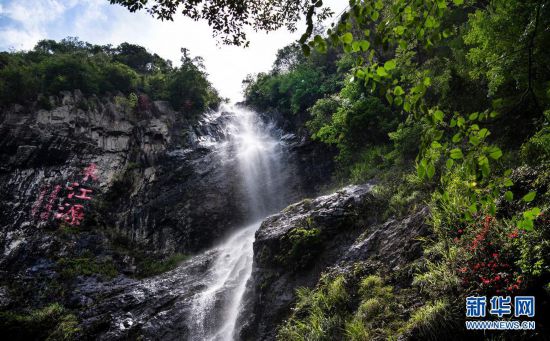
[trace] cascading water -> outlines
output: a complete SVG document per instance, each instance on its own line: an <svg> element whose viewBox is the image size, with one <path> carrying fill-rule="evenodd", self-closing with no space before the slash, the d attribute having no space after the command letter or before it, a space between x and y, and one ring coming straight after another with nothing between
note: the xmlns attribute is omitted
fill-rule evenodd
<svg viewBox="0 0 550 341"><path fill-rule="evenodd" d="M249 209L250 224L233 234L215 248L217 255L204 278L205 288L194 296L192 311L189 321L191 340L232 340L241 303L252 268L254 234L260 224L262 218L285 205L285 185L287 178L283 164L283 147L280 139L276 138L274 126L264 124L254 111L236 106L231 108L224 108L222 115L229 115L225 132L226 138L220 142L217 151L219 156L228 163L237 162L237 174L228 174L228 176L238 176L241 182L242 197Z"/></svg>

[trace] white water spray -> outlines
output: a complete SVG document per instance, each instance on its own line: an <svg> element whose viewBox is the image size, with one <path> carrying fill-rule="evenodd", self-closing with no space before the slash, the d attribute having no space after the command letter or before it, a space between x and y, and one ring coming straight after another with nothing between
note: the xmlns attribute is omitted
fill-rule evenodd
<svg viewBox="0 0 550 341"><path fill-rule="evenodd" d="M221 114L231 115L226 131L226 140L220 143L218 153L223 159L230 163L236 161L238 166L238 174L232 174L227 176L239 176L243 199L250 209L250 221L256 221L239 230L215 248L217 255L205 278L206 288L194 296L192 312L189 322L192 340L230 341L234 339L235 326L239 313L247 281L251 274L252 268L254 233L258 228L263 217L284 205L286 176L282 163L283 149L279 140L273 136L274 128L263 123L254 112L241 107L232 107Z"/></svg>

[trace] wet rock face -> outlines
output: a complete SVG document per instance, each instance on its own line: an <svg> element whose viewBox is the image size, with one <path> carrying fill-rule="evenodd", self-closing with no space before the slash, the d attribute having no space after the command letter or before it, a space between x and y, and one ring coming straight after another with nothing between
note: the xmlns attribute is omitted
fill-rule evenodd
<svg viewBox="0 0 550 341"><path fill-rule="evenodd" d="M209 251L181 264L178 268L154 278L138 281L119 278L107 283L100 283L90 279L77 284L75 295L97 303L82 308L80 316L84 334L95 340L131 340L135 339L154 340L187 340L191 338L189 326L189 318L193 303L193 295L204 289L206 279L204 275L216 255L215 251Z"/></svg>
<svg viewBox="0 0 550 341"><path fill-rule="evenodd" d="M0 243L6 256L45 228L55 229L59 223L53 217L59 203L59 197L65 197L65 183L82 180L84 168L91 164L96 164L98 180L89 184L93 191L92 199L85 206L85 218L80 225L90 227L105 226L116 230L131 240L144 245L153 250L190 252L202 249L230 228L240 224L245 214L236 197L235 185L219 166L219 161L213 157L211 149L201 144L201 140L221 138L215 122L206 130L186 120L184 113L173 112L164 102L155 102L146 110L129 110L111 98L85 98L77 91L64 93L60 98L51 98L54 107L50 110L16 105L0 113ZM46 220L39 215L46 210L48 197L57 184L62 187ZM38 204L42 190L45 198Z"/></svg>
<svg viewBox="0 0 550 341"><path fill-rule="evenodd" d="M283 211L266 219L257 232L254 247L254 263L252 276L248 283L248 293L242 314L240 337L244 340L275 340L277 327L290 313L290 308L294 300L295 289L302 286L314 287L322 273L332 267L342 267L358 261L375 260L390 269L397 270L421 256L422 249L416 237L429 235L430 231L424 221L427 214L426 208L402 220L390 220L382 223L377 219L383 205L372 193L372 184L347 187L333 194L310 200L305 200L289 207Z"/></svg>

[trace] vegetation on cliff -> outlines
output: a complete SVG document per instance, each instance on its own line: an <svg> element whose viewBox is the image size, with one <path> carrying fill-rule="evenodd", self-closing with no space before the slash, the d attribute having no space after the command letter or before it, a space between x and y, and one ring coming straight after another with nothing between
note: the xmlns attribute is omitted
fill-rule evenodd
<svg viewBox="0 0 550 341"><path fill-rule="evenodd" d="M15 103L23 104L37 100L42 107L49 109L51 105L48 95L57 96L60 91L72 91L78 89L86 95L124 94L123 98L132 108L147 109L153 100L168 100L175 109L194 115L200 114L208 108L215 108L221 100L216 91L209 82L200 57L191 57L188 49L182 48L181 66L176 67L169 61L149 52L143 47L127 43L123 43L116 47L109 45L100 46L80 41L76 38L68 38L58 41L42 40L30 51L0 52L0 105L4 106Z"/></svg>
<svg viewBox="0 0 550 341"><path fill-rule="evenodd" d="M434 238L426 242L425 259L417 268L412 282L425 296L424 313L439 311L441 305L463 306L465 296L475 294L494 295L537 294L537 300L547 302L550 271L548 221L545 214L549 206L549 190L550 135L548 131L550 116L550 61L546 52L550 46L548 2L542 1L375 1L359 2L351 0L349 9L325 36L317 35L308 43L306 34L301 41L303 51L309 58L299 56L299 44L281 49L272 71L247 78L245 85L246 102L261 109L276 110L293 122L305 122L296 130L306 130L313 139L338 147L339 170L335 179L337 183L362 182L375 178L379 180L377 192L388 200L387 216L410 213L425 205L430 207ZM291 318L281 329L282 340L301 334L298 329L316 339L341 338L346 325L369 340L373 335L345 313L330 317L326 326L320 321L322 308L307 314L300 311L301 300ZM407 325L420 323L421 316L410 316L411 320L395 330L402 332ZM320 295L325 285L323 281L316 290ZM339 332L333 335L334 322ZM548 328L542 322L537 327Z"/></svg>

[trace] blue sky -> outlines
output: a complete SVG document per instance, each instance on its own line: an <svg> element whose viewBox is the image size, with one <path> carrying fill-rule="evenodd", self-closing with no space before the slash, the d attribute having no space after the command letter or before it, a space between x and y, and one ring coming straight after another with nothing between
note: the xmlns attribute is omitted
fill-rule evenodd
<svg viewBox="0 0 550 341"><path fill-rule="evenodd" d="M199 55L205 58L205 63L210 80L223 96L236 100L241 99L241 82L247 74L265 71L271 67L278 49L299 38L300 32L290 33L283 29L269 34L250 32L249 37L252 45L248 48L229 46L219 46L212 37L212 32L206 23L193 21L179 16L172 22L162 22L154 19L146 13L130 13L120 6L110 5L108 0L0 0L0 50L12 50L31 49L39 39L61 39L68 36L76 37L92 43L117 45L124 41L144 46L149 50L175 62L179 61L181 47L188 47L193 55ZM331 0L326 2L337 14L347 6L348 0Z"/></svg>

